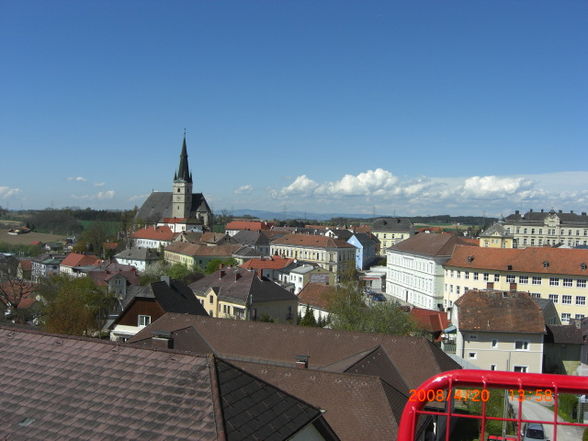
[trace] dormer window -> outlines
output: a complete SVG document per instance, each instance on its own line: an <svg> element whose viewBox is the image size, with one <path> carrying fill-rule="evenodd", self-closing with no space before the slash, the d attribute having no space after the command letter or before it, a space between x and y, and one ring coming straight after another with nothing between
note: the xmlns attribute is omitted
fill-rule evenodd
<svg viewBox="0 0 588 441"><path fill-rule="evenodd" d="M551 265L550 264L548 261L544 261L543 263L543 267L546 268L547 268Z"/></svg>
<svg viewBox="0 0 588 441"><path fill-rule="evenodd" d="M580 266L580 267L582 270L586 270L587 269L587 265L586 263L582 263Z"/></svg>

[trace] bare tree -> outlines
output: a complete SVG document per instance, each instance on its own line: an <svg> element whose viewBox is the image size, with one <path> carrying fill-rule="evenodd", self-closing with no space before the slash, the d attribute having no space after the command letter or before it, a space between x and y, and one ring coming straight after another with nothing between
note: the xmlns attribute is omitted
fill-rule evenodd
<svg viewBox="0 0 588 441"><path fill-rule="evenodd" d="M24 316L18 312L23 300L32 296L33 287L31 283L20 278L17 275L18 260L12 256L7 256L3 255L0 259L0 304L5 310L5 316L19 322L24 321Z"/></svg>

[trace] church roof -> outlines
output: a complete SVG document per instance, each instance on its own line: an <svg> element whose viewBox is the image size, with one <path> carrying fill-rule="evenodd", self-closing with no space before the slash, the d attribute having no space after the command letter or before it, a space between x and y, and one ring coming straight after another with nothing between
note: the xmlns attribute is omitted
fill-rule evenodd
<svg viewBox="0 0 588 441"><path fill-rule="evenodd" d="M192 183L192 177L189 171L188 158L187 152L186 141L185 135L184 137L180 156L180 160L178 170L174 177L174 182L183 182Z"/></svg>
<svg viewBox="0 0 588 441"><path fill-rule="evenodd" d="M152 192L136 214L136 219L149 224L155 223L164 218L172 218L172 192ZM192 211L211 211L202 193L192 193Z"/></svg>

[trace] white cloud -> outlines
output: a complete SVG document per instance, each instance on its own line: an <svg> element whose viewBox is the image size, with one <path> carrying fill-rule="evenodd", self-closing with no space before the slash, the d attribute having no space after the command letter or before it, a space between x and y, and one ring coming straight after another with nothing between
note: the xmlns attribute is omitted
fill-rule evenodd
<svg viewBox="0 0 588 441"><path fill-rule="evenodd" d="M133 201L142 200L146 199L149 195L150 194L141 194L139 195L134 195L128 198L129 201Z"/></svg>
<svg viewBox="0 0 588 441"><path fill-rule="evenodd" d="M281 196L308 194L312 193L318 186L318 183L311 179L310 179L305 175L301 175L296 178L291 184L286 187L282 188L277 194Z"/></svg>
<svg viewBox="0 0 588 441"><path fill-rule="evenodd" d="M6 199L15 195L21 192L22 191L18 188L14 188L6 186L0 186L0 198L5 199Z"/></svg>
<svg viewBox="0 0 588 441"><path fill-rule="evenodd" d="M87 180L86 178L79 176L75 177L68 177L67 180L71 181L82 182L86 182Z"/></svg>
<svg viewBox="0 0 588 441"><path fill-rule="evenodd" d="M463 190L466 195L470 195L476 197L481 197L507 195L512 195L523 190L527 190L533 186L533 182L524 178L520 177L474 176L464 180Z"/></svg>
<svg viewBox="0 0 588 441"><path fill-rule="evenodd" d="M350 174L345 175L338 181L327 183L318 187L317 192L323 194L350 195L364 195L383 194L393 189L399 179L386 170L379 168L375 170L370 170L361 173L355 176Z"/></svg>
<svg viewBox="0 0 588 441"><path fill-rule="evenodd" d="M253 191L253 186L249 184L247 184L242 186L241 186L234 191L235 194L238 194L249 193Z"/></svg>
<svg viewBox="0 0 588 441"><path fill-rule="evenodd" d="M105 184L105 182L97 182L93 184L95 185L93 186L99 187L103 187Z"/></svg>
<svg viewBox="0 0 588 441"><path fill-rule="evenodd" d="M98 192L96 196L97 199L110 199L114 198L115 194L115 191L113 190L109 190L102 192Z"/></svg>

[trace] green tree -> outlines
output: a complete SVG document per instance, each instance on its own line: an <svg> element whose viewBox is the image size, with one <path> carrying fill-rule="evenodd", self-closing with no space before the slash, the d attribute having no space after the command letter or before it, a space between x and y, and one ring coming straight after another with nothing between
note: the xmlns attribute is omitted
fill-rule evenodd
<svg viewBox="0 0 588 441"><path fill-rule="evenodd" d="M230 258L226 259L213 259L208 262L206 266L205 271L206 274L210 274L218 270L220 266L220 265L231 266L236 266L238 262L233 258Z"/></svg>
<svg viewBox="0 0 588 441"><path fill-rule="evenodd" d="M308 304L306 307L304 315L301 319L299 323L300 326L317 327L318 325L316 320L315 319L314 314L312 308L310 308Z"/></svg>
<svg viewBox="0 0 588 441"><path fill-rule="evenodd" d="M115 298L104 290L96 286L94 282L89 277L72 278L65 275L59 275L47 278L39 285L36 291L41 298L42 305L41 312L41 321L43 329L49 332L76 335L84 335L89 336L96 335L101 329L108 313L114 305Z"/></svg>

